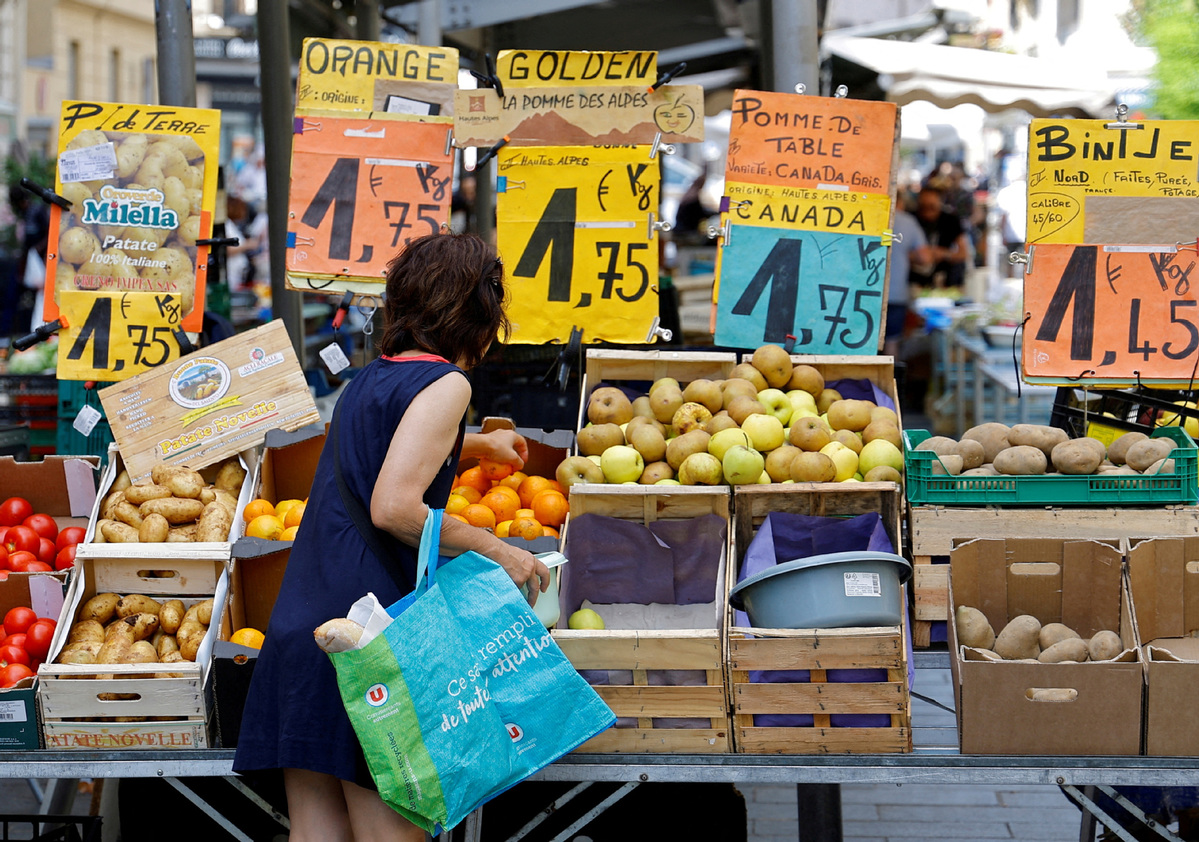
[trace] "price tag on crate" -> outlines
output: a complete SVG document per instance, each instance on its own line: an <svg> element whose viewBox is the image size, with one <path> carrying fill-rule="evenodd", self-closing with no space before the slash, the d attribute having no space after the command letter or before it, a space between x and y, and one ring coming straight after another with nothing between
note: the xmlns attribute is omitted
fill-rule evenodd
<svg viewBox="0 0 1199 842"><path fill-rule="evenodd" d="M98 410L91 406L83 406L72 423L73 428L85 437L91 434L103 416Z"/></svg>
<svg viewBox="0 0 1199 842"><path fill-rule="evenodd" d="M350 366L350 361L340 346L336 343L331 343L320 351L319 355L324 362L330 373L336 375Z"/></svg>

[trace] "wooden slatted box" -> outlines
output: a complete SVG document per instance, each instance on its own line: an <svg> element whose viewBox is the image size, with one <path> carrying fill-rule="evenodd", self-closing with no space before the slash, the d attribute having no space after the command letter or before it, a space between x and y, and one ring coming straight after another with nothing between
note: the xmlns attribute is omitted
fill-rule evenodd
<svg viewBox="0 0 1199 842"><path fill-rule="evenodd" d="M598 685L594 688L619 717L636 717L636 728L611 728L579 747L578 752L623 753L730 753L732 748L724 670L722 614L726 602L724 570L731 555L727 532L718 580L712 583L715 600L711 628L672 630L569 630L565 611L552 636L578 670L632 671L632 685ZM586 513L604 515L647 525L656 520L682 520L713 513L728 520L730 499L728 487L647 487L583 485L572 488L570 517L563 536L565 556L571 558L571 522ZM650 686L648 672L659 670L703 671L705 684L696 686ZM707 719L708 728L670 727L671 718ZM572 574L569 563L561 570L564 579Z"/></svg>
<svg viewBox="0 0 1199 842"><path fill-rule="evenodd" d="M736 626L731 607L726 620L730 694L736 752L751 754L809 754L894 753L911 751L911 718L905 626L838 629L776 630ZM740 564L757 528L771 512L837 517L878 511L893 543L898 539L900 501L891 490L872 486L893 486L889 483L786 486L745 486L736 488L733 539L737 563L729 568L727 588L734 586ZM808 683L751 683L750 671L808 670ZM812 715L812 725L754 726L755 714ZM885 681L842 683L840 674L829 677L828 670L886 670ZM861 727L853 720L840 720L842 715L882 715L890 718L884 727Z"/></svg>

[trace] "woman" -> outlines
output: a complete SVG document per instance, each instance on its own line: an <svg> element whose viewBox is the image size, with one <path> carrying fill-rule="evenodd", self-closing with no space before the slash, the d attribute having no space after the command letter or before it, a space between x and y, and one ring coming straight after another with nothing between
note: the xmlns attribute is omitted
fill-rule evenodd
<svg viewBox="0 0 1199 842"><path fill-rule="evenodd" d="M283 768L293 842L352 840L424 840L423 833L380 800L339 697L332 663L313 641L313 628L329 619L345 616L352 603L370 590L387 606L413 588L417 551L428 508L445 506L459 457L485 457L522 468L529 448L522 437L511 431L464 436L464 417L472 392L463 372L478 363L501 330L507 336L502 265L492 249L476 236L446 234L414 239L387 269L383 355L352 379L344 392L321 457L305 516L296 539L249 692L234 767L238 771ZM518 585L528 582L533 599L548 587L549 570L528 552L505 543L487 531L445 517L441 532L441 552L449 557L472 549L498 562ZM345 491L362 514L361 532L342 499ZM378 558L369 546L391 547L388 558ZM338 487L337 466L347 487Z"/></svg>

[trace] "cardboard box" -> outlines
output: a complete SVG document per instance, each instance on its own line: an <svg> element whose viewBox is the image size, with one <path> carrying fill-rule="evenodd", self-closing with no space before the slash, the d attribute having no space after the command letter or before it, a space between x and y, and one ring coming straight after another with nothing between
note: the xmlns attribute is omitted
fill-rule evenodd
<svg viewBox="0 0 1199 842"><path fill-rule="evenodd" d="M326 425L322 423L303 427L292 432L281 429L267 431L258 472L258 480L253 493L249 499L262 498L274 503L289 499L305 500L309 496L326 438Z"/></svg>
<svg viewBox="0 0 1199 842"><path fill-rule="evenodd" d="M85 526L96 502L100 460L97 456L47 456L41 462L19 462L8 456L0 457L0 500L12 496L21 496L29 501L35 512L45 513L54 517L60 529L70 526Z"/></svg>
<svg viewBox="0 0 1199 842"><path fill-rule="evenodd" d="M230 642L230 635L239 629L249 627L266 633L289 558L292 541L270 541L249 537L240 539L233 547L229 594L218 637L213 649L213 688L216 735L219 746L236 747L247 695L259 650Z"/></svg>
<svg viewBox="0 0 1199 842"><path fill-rule="evenodd" d="M977 650L958 645L954 622L948 623L951 658L961 752L965 754L1038 755L1137 755L1140 751L1143 674L1122 567L1123 556L1118 542L1080 539L978 539L954 547L950 560L950 617L960 604L981 609L997 633L1014 617L1027 613L1045 624L1060 621L1087 639L1100 630L1118 631L1126 651L1112 661L1051 664L985 660ZM1046 700L1046 689L1064 690L1067 701Z"/></svg>
<svg viewBox="0 0 1199 842"><path fill-rule="evenodd" d="M531 476L541 476L554 479L557 467L570 454L574 443L574 434L567 430L552 430L518 427L509 419L496 417L484 418L480 428L468 427L468 432L488 433L501 429L515 430L525 438L529 447L529 457L522 471ZM477 459L461 459L458 466L458 473L477 464Z"/></svg>
<svg viewBox="0 0 1199 842"><path fill-rule="evenodd" d="M39 669L37 695L46 747L50 749L188 749L209 747L208 714L211 697L211 651L220 627L228 588L228 549L214 551L212 544L195 544L154 559L110 556L81 557L77 562L61 620L51 645L50 661ZM84 602L99 593L145 594L160 601L178 597L186 608L208 597L214 598L212 619L195 661L165 664L124 664L76 665L52 663L65 645L73 622Z"/></svg>
<svg viewBox="0 0 1199 842"><path fill-rule="evenodd" d="M39 748L40 734L35 701L37 676L24 680L14 687L0 690L0 750L31 750ZM0 581L0 619L14 607L32 607L40 617L59 618L63 604L63 586L67 575L65 571L60 573L10 573L6 579Z"/></svg>
<svg viewBox="0 0 1199 842"><path fill-rule="evenodd" d="M1199 756L1199 649L1199 638L1192 636L1199 627L1199 537L1171 537L1129 541L1128 574L1134 620L1147 678L1144 731L1144 754L1154 756Z"/></svg>

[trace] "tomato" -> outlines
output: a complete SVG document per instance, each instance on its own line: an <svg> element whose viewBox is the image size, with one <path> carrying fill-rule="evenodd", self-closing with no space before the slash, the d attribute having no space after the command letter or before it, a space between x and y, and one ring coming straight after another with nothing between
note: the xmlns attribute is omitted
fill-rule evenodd
<svg viewBox="0 0 1199 842"><path fill-rule="evenodd" d="M6 570L10 569L9 564L9 553L7 549L4 545L1 538L0 541L0 570Z"/></svg>
<svg viewBox="0 0 1199 842"><path fill-rule="evenodd" d="M5 544L9 551L20 550L36 553L40 546L41 536L32 528L22 525L9 527L5 539Z"/></svg>
<svg viewBox="0 0 1199 842"><path fill-rule="evenodd" d="M56 549L60 551L68 546L81 543L85 536L87 530L83 527L75 526L66 527L60 531L55 541Z"/></svg>
<svg viewBox="0 0 1199 842"><path fill-rule="evenodd" d="M32 505L25 498L15 497L10 497L0 504L0 526L14 526L20 524L27 518L34 513Z"/></svg>
<svg viewBox="0 0 1199 842"><path fill-rule="evenodd" d="M9 554L9 569L14 572L28 572L28 564L37 562L37 557L33 553L25 551L18 551Z"/></svg>
<svg viewBox="0 0 1199 842"><path fill-rule="evenodd" d="M24 649L26 639L26 635L23 631L22 633L12 634L0 639L0 647L10 645L17 646Z"/></svg>
<svg viewBox="0 0 1199 842"><path fill-rule="evenodd" d="M0 545L3 545L5 542L7 532L9 527L0 525Z"/></svg>
<svg viewBox="0 0 1199 842"><path fill-rule="evenodd" d="M29 607L18 606L10 609L4 616L3 624L6 635L12 635L20 633L26 633L30 626L38 620L36 613Z"/></svg>
<svg viewBox="0 0 1199 842"><path fill-rule="evenodd" d="M52 572L54 569L51 564L38 560L34 560L26 564L23 572L31 573L38 572Z"/></svg>
<svg viewBox="0 0 1199 842"><path fill-rule="evenodd" d="M31 625L26 633L25 650L33 659L43 661L47 658L51 641L55 631L56 621L46 618L38 620Z"/></svg>
<svg viewBox="0 0 1199 842"><path fill-rule="evenodd" d="M36 554L38 560L52 565L57 552L54 542L44 537L40 539L39 548Z"/></svg>
<svg viewBox="0 0 1199 842"><path fill-rule="evenodd" d="M30 657L24 648L11 645L0 646L0 667L15 663L23 664L29 667L30 661Z"/></svg>
<svg viewBox="0 0 1199 842"><path fill-rule="evenodd" d="M0 670L0 689L13 686L23 679L31 677L35 674L30 667L22 664L10 664Z"/></svg>
<svg viewBox="0 0 1199 842"><path fill-rule="evenodd" d="M54 561L54 569L60 571L74 567L77 549L77 545L72 544L62 549L58 552Z"/></svg>
<svg viewBox="0 0 1199 842"><path fill-rule="evenodd" d="M52 516L42 513L35 513L26 518L22 524L33 529L42 537L54 541L57 537L59 530L57 523Z"/></svg>

